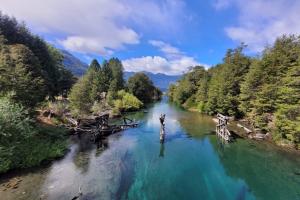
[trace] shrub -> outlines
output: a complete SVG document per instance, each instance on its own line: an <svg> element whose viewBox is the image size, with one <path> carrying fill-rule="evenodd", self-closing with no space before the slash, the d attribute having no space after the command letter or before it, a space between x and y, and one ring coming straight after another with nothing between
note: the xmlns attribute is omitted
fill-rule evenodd
<svg viewBox="0 0 300 200"><path fill-rule="evenodd" d="M60 117L64 115L63 114L67 112L69 108L67 107L69 107L67 102L65 101L56 101L54 102L48 102L48 108L54 112L55 114L56 115Z"/></svg>
<svg viewBox="0 0 300 200"><path fill-rule="evenodd" d="M279 109L275 114L276 119L275 120L276 131L275 132L275 139L286 139L296 144L300 142L300 107L297 105L282 105Z"/></svg>
<svg viewBox="0 0 300 200"><path fill-rule="evenodd" d="M51 159L60 156L62 156L66 148L65 133L65 129L48 126L38 126L34 125L27 112L20 104L13 103L13 102L9 96L0 97L0 174L14 168L22 168L34 166L39 164L44 160Z"/></svg>
<svg viewBox="0 0 300 200"><path fill-rule="evenodd" d="M115 101L114 99L114 104L115 108L122 112L127 111L134 111L140 109L143 105L143 103L133 95L124 91L125 90L120 90L122 91L118 91L117 95L117 99Z"/></svg>

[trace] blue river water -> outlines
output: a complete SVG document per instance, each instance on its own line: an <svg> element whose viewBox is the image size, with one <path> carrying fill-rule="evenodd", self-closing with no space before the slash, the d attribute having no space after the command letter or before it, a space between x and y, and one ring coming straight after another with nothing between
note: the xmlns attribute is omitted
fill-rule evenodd
<svg viewBox="0 0 300 200"><path fill-rule="evenodd" d="M88 136L74 137L68 154L62 159L54 162L48 166L13 175L19 177L23 180L17 190L0 191L0 199L71 199L78 194L79 187L83 194L80 199L103 199L172 200L180 199L235 200L253 199L280 200L300 200L300 161L299 154L283 151L273 145L262 142L252 141L238 138L235 142L226 144L219 140L214 133L215 125L210 117L182 110L166 102L162 101L151 106L147 112L130 113L130 117L140 121L139 127L113 135L96 145L91 143ZM160 129L159 118L161 113L166 113L166 141L161 145L159 138Z"/></svg>

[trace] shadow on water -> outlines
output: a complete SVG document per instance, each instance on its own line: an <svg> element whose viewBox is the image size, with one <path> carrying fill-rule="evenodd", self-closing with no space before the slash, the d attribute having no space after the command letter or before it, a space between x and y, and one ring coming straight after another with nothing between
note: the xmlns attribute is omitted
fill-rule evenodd
<svg viewBox="0 0 300 200"><path fill-rule="evenodd" d="M283 151L279 148L264 142L259 142L241 138L237 133L232 132L233 138L233 142L227 143L219 139L215 134L214 130L215 124L206 120L212 121L211 118L207 118L197 113L189 113L179 119L179 123L189 136L190 137L202 140L208 138L219 158L225 170L226 174L239 180L244 180L246 184L240 188L236 199L246 199L247 193L252 192L257 199L300 199L300 158L298 153L294 153Z"/></svg>
<svg viewBox="0 0 300 200"><path fill-rule="evenodd" d="M164 142L161 142L160 145L159 157L164 157L165 147Z"/></svg>
<svg viewBox="0 0 300 200"><path fill-rule="evenodd" d="M300 170L300 158L296 155L289 157L286 152L282 153L281 150L269 145L265 143L261 143L237 138L235 142L228 145L220 151L220 145L218 140L211 137L210 140L217 152L227 174L232 177L245 180L245 181L251 190L258 199L300 199L300 176L295 176L294 172ZM244 190L240 190L242 195Z"/></svg>
<svg viewBox="0 0 300 200"><path fill-rule="evenodd" d="M123 157L122 158L121 165L120 170L121 168L121 173L119 185L118 189L115 196L117 200L118 199L128 199L128 192L134 180L134 175L135 171L134 170L134 166L136 165L131 154L127 151Z"/></svg>

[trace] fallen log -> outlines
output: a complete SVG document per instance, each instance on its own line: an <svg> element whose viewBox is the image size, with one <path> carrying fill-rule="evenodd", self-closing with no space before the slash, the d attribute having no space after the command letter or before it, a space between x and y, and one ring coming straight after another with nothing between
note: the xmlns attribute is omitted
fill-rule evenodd
<svg viewBox="0 0 300 200"><path fill-rule="evenodd" d="M124 124L114 125L110 125L108 121L109 120L109 116L108 114L104 114L104 115L97 116L93 118L85 119L80 119L76 120L72 118L68 118L67 121L71 123L73 132L76 133L86 133L91 134L91 139L95 141L102 137L104 137L124 130L129 128L133 128L138 126L138 123L133 121L134 120L124 117L123 120Z"/></svg>

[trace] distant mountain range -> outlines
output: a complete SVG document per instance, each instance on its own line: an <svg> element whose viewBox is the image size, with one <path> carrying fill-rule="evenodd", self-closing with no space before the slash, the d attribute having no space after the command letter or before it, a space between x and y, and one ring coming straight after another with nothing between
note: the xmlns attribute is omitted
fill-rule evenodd
<svg viewBox="0 0 300 200"><path fill-rule="evenodd" d="M69 70L76 76L82 76L84 74L88 67L88 65L80 60L76 57L67 51L63 50L61 50L61 54L62 53L64 57L64 61L63 61L65 68Z"/></svg>
<svg viewBox="0 0 300 200"><path fill-rule="evenodd" d="M61 50L62 53L64 57L64 61L63 62L65 67L69 70L76 76L81 76L84 74L88 67L88 65L80 60L76 57L67 51L63 50ZM156 73L148 72L144 71L144 72L153 82L155 86L159 88L163 91L166 91L171 83L174 83L181 78L181 75L168 75L161 73ZM127 80L136 73L134 72L124 72L124 79Z"/></svg>

